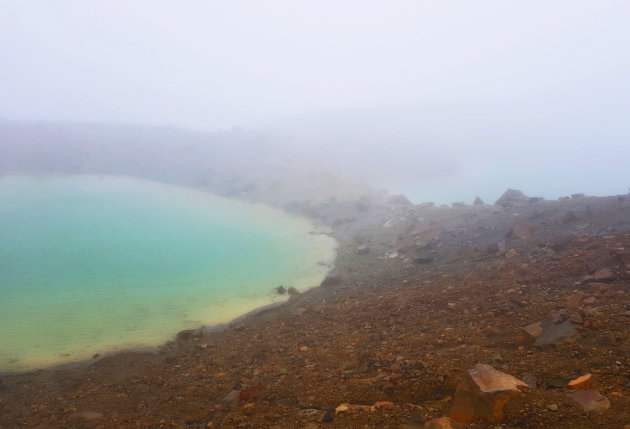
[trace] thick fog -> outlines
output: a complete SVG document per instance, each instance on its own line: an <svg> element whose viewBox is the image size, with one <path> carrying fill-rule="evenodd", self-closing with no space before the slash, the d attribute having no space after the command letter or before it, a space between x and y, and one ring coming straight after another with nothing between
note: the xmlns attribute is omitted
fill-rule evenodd
<svg viewBox="0 0 630 429"><path fill-rule="evenodd" d="M478 195L491 203L508 187L519 188L529 195L553 198L577 192L598 195L627 193L630 182L630 56L630 2L620 1L357 1L107 1L4 0L0 2L0 117L13 123L39 121L119 123L186 128L211 133L213 138L195 138L195 145L231 144L234 133L241 135L239 150L229 150L230 157L267 160L267 172L272 160L306 168L326 169L395 193L404 192L412 201L470 202ZM0 134L5 145L19 140L12 129ZM40 128L29 134L43 141L47 138ZM3 169L11 171L6 158Z"/></svg>

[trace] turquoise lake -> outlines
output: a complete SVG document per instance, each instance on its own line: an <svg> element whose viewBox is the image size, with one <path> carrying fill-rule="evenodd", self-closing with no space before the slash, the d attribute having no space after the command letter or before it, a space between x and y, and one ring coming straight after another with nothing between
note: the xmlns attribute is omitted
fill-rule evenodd
<svg viewBox="0 0 630 429"><path fill-rule="evenodd" d="M172 338L180 330L223 323L254 309L286 298L277 295L274 290L279 284L304 290L318 285L333 265L336 243L331 237L313 233L315 228L310 220L268 207L220 197L205 192L138 179L109 176L72 176L50 177L9 176L0 178L0 371L22 371L87 359L98 353L103 354L121 350L156 346Z"/></svg>

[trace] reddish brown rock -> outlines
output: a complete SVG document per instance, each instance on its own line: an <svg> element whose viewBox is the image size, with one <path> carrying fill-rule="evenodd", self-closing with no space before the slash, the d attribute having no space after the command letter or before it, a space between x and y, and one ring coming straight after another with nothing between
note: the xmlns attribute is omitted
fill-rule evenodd
<svg viewBox="0 0 630 429"><path fill-rule="evenodd" d="M569 319L568 320L573 323L581 325L584 321L582 314L581 314L578 312L574 312L569 315Z"/></svg>
<svg viewBox="0 0 630 429"><path fill-rule="evenodd" d="M542 333L543 329L541 325L541 322L536 322L536 323L526 326L522 328L525 339L532 342Z"/></svg>
<svg viewBox="0 0 630 429"><path fill-rule="evenodd" d="M78 422L82 420L92 421L94 420L98 420L102 418L103 418L103 414L98 412L88 411L85 411L81 412L77 412L72 414L68 417L68 421L73 422Z"/></svg>
<svg viewBox="0 0 630 429"><path fill-rule="evenodd" d="M530 238L534 236L538 233L538 229L531 221L527 220L521 220L515 224L507 236L514 239L526 239Z"/></svg>
<svg viewBox="0 0 630 429"><path fill-rule="evenodd" d="M593 276L592 279L596 281L609 281L614 280L615 276L613 271L610 267L606 267L596 271Z"/></svg>
<svg viewBox="0 0 630 429"><path fill-rule="evenodd" d="M373 405L375 409L385 408L386 409L395 407L395 405L393 402L387 401L378 401Z"/></svg>
<svg viewBox="0 0 630 429"><path fill-rule="evenodd" d="M427 421L424 425L424 429L454 429L454 427L450 418L446 417L441 417L443 418L438 418Z"/></svg>
<svg viewBox="0 0 630 429"><path fill-rule="evenodd" d="M498 371L489 365L477 364L474 368L468 371L468 378L457 387L449 417L456 422L466 424L473 421L498 422L503 418L503 408L511 398L520 393L522 389L530 388L526 383L508 374Z"/></svg>
<svg viewBox="0 0 630 429"><path fill-rule="evenodd" d="M577 292L567 298L566 305L567 308L579 308L581 304L585 297L585 294L581 292Z"/></svg>
<svg viewBox="0 0 630 429"><path fill-rule="evenodd" d="M245 389L241 391L240 390L239 397L240 401L244 402L252 400L256 398L260 395L261 390L261 386L250 386Z"/></svg>
<svg viewBox="0 0 630 429"><path fill-rule="evenodd" d="M240 404L241 398L240 400L240 396L241 392L237 390L232 390L222 399L221 403L224 407L229 408L233 408Z"/></svg>
<svg viewBox="0 0 630 429"><path fill-rule="evenodd" d="M514 249L510 249L510 250L506 252L505 257L505 258L509 260L509 259L513 259L518 256L518 254Z"/></svg>
<svg viewBox="0 0 630 429"><path fill-rule="evenodd" d="M593 390L586 391L580 391L568 393L567 395L582 406L585 412L602 412L610 408L610 404L609 400L598 392Z"/></svg>
<svg viewBox="0 0 630 429"><path fill-rule="evenodd" d="M593 375L589 373L570 381L567 385L567 389L578 390L584 390L592 387L593 383Z"/></svg>
<svg viewBox="0 0 630 429"><path fill-rule="evenodd" d="M610 284L602 283L591 283L589 289L591 294L597 297L602 297L609 296L611 292L612 287Z"/></svg>
<svg viewBox="0 0 630 429"><path fill-rule="evenodd" d="M570 224L576 221L578 219L577 218L573 212L569 212L557 218L556 221L559 225L565 226Z"/></svg>

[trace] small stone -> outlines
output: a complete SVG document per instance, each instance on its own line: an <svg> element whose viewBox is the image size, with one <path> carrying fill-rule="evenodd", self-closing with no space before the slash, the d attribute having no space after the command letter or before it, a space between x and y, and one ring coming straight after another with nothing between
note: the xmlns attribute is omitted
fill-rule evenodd
<svg viewBox="0 0 630 429"><path fill-rule="evenodd" d="M490 358L494 361L498 362L502 362L504 359L502 355L498 353L496 353Z"/></svg>
<svg viewBox="0 0 630 429"><path fill-rule="evenodd" d="M538 233L538 229L536 227L531 221L527 220L521 220L516 223L508 234L508 237L516 239L526 239L530 238Z"/></svg>
<svg viewBox="0 0 630 429"><path fill-rule="evenodd" d="M518 256L518 254L515 249L511 249L505 253L505 258L509 260L514 258Z"/></svg>
<svg viewBox="0 0 630 429"><path fill-rule="evenodd" d="M301 352L305 352L308 351L309 348L306 346L300 346L299 349Z"/></svg>
<svg viewBox="0 0 630 429"><path fill-rule="evenodd" d="M596 298L592 296L585 298L582 302L583 304L590 305L595 303L596 302Z"/></svg>
<svg viewBox="0 0 630 429"><path fill-rule="evenodd" d="M379 401L374 403L374 408L378 409L383 408L387 408L387 409L396 407L394 406L396 405L392 402L388 401Z"/></svg>
<svg viewBox="0 0 630 429"><path fill-rule="evenodd" d="M610 346L615 345L617 341L615 335L610 333L606 333L608 334L604 334L597 336L594 340L595 344L602 346Z"/></svg>
<svg viewBox="0 0 630 429"><path fill-rule="evenodd" d="M438 418L427 421L424 425L424 429L453 429L452 423L450 418L446 417L441 417L443 418Z"/></svg>
<svg viewBox="0 0 630 429"><path fill-rule="evenodd" d="M102 418L103 418L103 414L99 412L89 411L84 411L82 412L77 412L72 414L68 417L69 421L72 421L77 422L81 420L87 420L89 421L94 420L98 420Z"/></svg>
<svg viewBox="0 0 630 429"><path fill-rule="evenodd" d="M597 319L590 321L590 327L593 329L597 330L603 328L605 324L602 320Z"/></svg>
<svg viewBox="0 0 630 429"><path fill-rule="evenodd" d="M567 308L579 308L585 296L585 294L581 292L577 292L567 298L566 305Z"/></svg>
<svg viewBox="0 0 630 429"><path fill-rule="evenodd" d="M542 333L543 329L541 325L541 322L537 322L535 323L527 326L523 328L522 328L528 339L533 341L534 340Z"/></svg>
<svg viewBox="0 0 630 429"><path fill-rule="evenodd" d="M523 380L526 384L532 388L536 388L537 386L537 378L534 374L530 373L527 373L523 375Z"/></svg>
<svg viewBox="0 0 630 429"><path fill-rule="evenodd" d="M368 246L364 245L360 246L356 249L356 253L360 255L368 254L370 252L370 248Z"/></svg>
<svg viewBox="0 0 630 429"><path fill-rule="evenodd" d="M240 404L241 397L240 399L240 394L241 392L237 390L233 390L227 394L222 400L222 405L228 408L233 408Z"/></svg>
<svg viewBox="0 0 630 429"><path fill-rule="evenodd" d="M600 281L606 281L613 280L615 277L613 270L609 267L605 267L596 271L593 276L593 280Z"/></svg>
<svg viewBox="0 0 630 429"><path fill-rule="evenodd" d="M567 385L567 389L579 390L583 390L592 387L593 381L593 375L589 373L570 381Z"/></svg>
<svg viewBox="0 0 630 429"><path fill-rule="evenodd" d="M336 411L337 410L330 408L328 409L327 409L323 417L322 418L322 422L327 423L333 422Z"/></svg>
<svg viewBox="0 0 630 429"><path fill-rule="evenodd" d="M568 320L572 322L573 323L579 324L583 324L584 320L582 315L580 313L576 312L575 312L571 314L570 315Z"/></svg>
<svg viewBox="0 0 630 429"><path fill-rule="evenodd" d="M292 312L294 315L301 316L308 311L307 310L305 307L298 307Z"/></svg>
<svg viewBox="0 0 630 429"><path fill-rule="evenodd" d="M591 294L598 297L602 297L610 295L612 288L613 287L609 284L603 283L591 283L590 286L589 290Z"/></svg>
<svg viewBox="0 0 630 429"><path fill-rule="evenodd" d="M558 410L558 406L555 404L549 404L551 405L547 405L547 408L552 411L556 411Z"/></svg>
<svg viewBox="0 0 630 429"><path fill-rule="evenodd" d="M348 404L342 404L335 408L335 414L337 414L345 412L349 410L349 408Z"/></svg>

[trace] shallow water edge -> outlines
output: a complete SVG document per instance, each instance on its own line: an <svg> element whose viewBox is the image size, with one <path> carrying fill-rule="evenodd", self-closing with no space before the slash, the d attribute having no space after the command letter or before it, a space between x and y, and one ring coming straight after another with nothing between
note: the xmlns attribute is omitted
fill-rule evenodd
<svg viewBox="0 0 630 429"><path fill-rule="evenodd" d="M95 361L91 357L96 353L100 358L123 352L134 351L144 352L149 351L154 352L164 345L164 335L161 340L148 344L142 341L116 344L102 348L90 350L89 354L74 354L62 357L57 356L46 361L35 362L24 369L3 368L1 374L9 374L31 372L40 369L55 369L72 367L88 364ZM207 324L192 324L186 327L191 329L202 328L206 331L212 331L221 330L233 323L249 316L285 303L288 297L271 294L266 297L250 300L244 305L240 305L227 309L223 318ZM83 175L82 178L93 180L105 179L124 182L130 180L141 182L143 186L156 189L165 188L176 189L186 194L204 198L223 198L209 192L193 188L185 188L174 185L142 179L112 176ZM256 215L267 220L272 220L277 216L287 216L309 224L314 233L318 228L312 219L286 212L280 209L259 203L247 203L239 200L235 200L231 203L247 205L247 209L255 211ZM326 239L330 241L328 263L317 277L309 281L309 287L303 286L299 289L303 292L308 289L317 287L320 283L333 268L338 244L333 238L326 235ZM77 175L65 176L61 175L22 175L25 177L42 179L72 177L77 179ZM181 327L177 327L167 337L173 339ZM15 177L20 175L2 177Z"/></svg>

